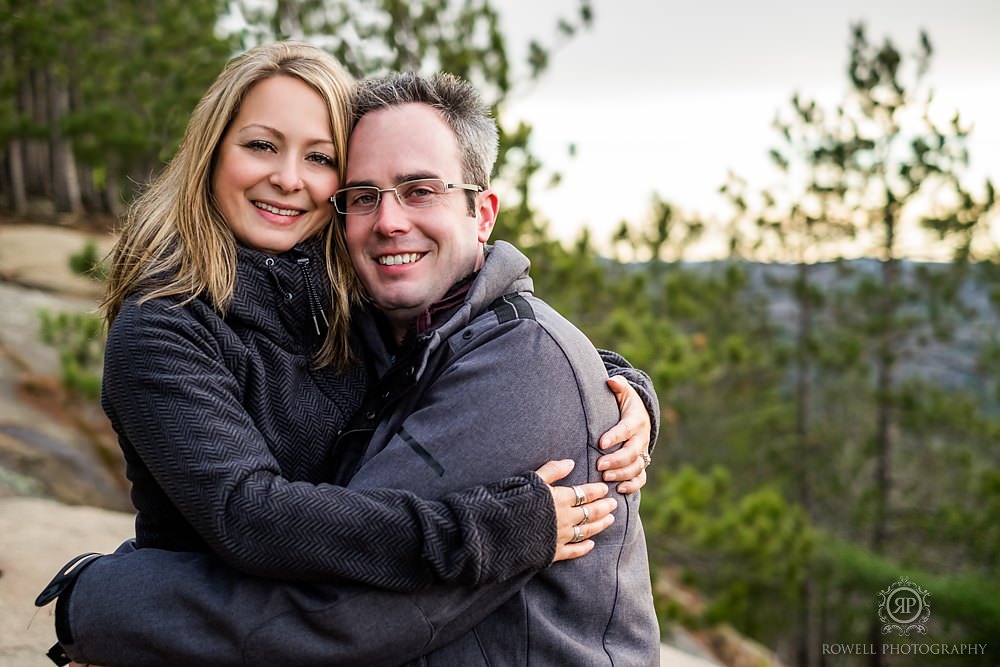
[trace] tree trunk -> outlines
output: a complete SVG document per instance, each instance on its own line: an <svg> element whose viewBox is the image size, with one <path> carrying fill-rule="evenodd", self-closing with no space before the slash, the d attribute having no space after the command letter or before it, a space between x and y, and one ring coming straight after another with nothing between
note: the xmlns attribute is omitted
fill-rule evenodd
<svg viewBox="0 0 1000 667"><path fill-rule="evenodd" d="M49 143L33 136L25 140L24 149L25 186L28 196L38 196L51 200L53 196L53 185L50 170ZM20 97L21 110L34 123L41 127L47 127L48 119L48 107L44 94L45 88L43 71L36 69L25 77Z"/></svg>
<svg viewBox="0 0 1000 667"><path fill-rule="evenodd" d="M71 144L63 135L59 126L61 121L70 111L68 83L60 81L50 73L48 77L49 123L49 136L51 148L51 171L55 187L57 209L77 215L84 213L79 177Z"/></svg>
<svg viewBox="0 0 1000 667"><path fill-rule="evenodd" d="M15 213L21 216L27 215L27 197L25 185L23 150L23 143L21 139L12 139L8 145L7 158L11 198L9 203Z"/></svg>
<svg viewBox="0 0 1000 667"><path fill-rule="evenodd" d="M871 538L871 550L878 555L884 554L888 531L888 518L892 487L891 461L892 445L893 405L894 401L896 354L894 347L896 336L895 326L897 307L896 293L899 281L899 262L895 254L895 243L896 224L892 193L887 191L888 205L884 213L886 239L881 264L882 315L885 319L879 338L876 363L876 392L877 410L875 440L876 459L874 520ZM874 647L870 662L871 667L884 667L887 663L881 652L881 627L877 618L873 618L870 629L870 640Z"/></svg>
<svg viewBox="0 0 1000 667"><path fill-rule="evenodd" d="M796 394L795 398L796 414L796 468L799 502L811 520L813 512L809 473L812 460L811 424L812 358L810 343L813 334L814 312L811 290L811 266L804 261L800 261L796 288L799 309L796 336ZM808 569L799 593L799 611L796 660L799 667L816 667L818 658L814 608L815 592Z"/></svg>
<svg viewBox="0 0 1000 667"><path fill-rule="evenodd" d="M894 348L896 337L897 292L899 281L899 261L895 254L895 243L896 224L891 193L887 193L890 203L884 212L885 238L884 254L880 263L881 269L882 310L880 315L885 318L879 338L876 362L876 391L877 411L875 440L876 460L875 483L875 518L871 540L871 546L874 553L881 555L885 546L892 481L891 466L892 434L896 355Z"/></svg>
<svg viewBox="0 0 1000 667"><path fill-rule="evenodd" d="M125 206L123 202L119 179L117 175L113 169L109 167L106 174L106 178L104 188L104 194L107 210L114 217L120 219L123 215L125 211Z"/></svg>

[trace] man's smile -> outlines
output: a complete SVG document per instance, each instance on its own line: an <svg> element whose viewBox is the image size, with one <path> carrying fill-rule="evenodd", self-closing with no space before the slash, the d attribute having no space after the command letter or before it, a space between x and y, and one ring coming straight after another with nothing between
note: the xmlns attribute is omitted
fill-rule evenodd
<svg viewBox="0 0 1000 667"><path fill-rule="evenodd" d="M377 257L378 264L389 266L414 263L423 257L427 253L407 253L383 255Z"/></svg>

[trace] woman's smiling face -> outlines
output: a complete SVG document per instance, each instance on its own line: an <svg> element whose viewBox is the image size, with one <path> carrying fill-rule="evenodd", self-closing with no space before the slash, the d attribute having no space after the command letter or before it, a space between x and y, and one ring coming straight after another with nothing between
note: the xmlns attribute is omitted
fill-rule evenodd
<svg viewBox="0 0 1000 667"><path fill-rule="evenodd" d="M322 229L333 218L334 210L328 199L339 186L339 174L327 107L322 97L302 80L286 75L276 75L255 84L247 93L237 114L220 142L212 177L213 195L230 229L243 245L272 253L285 252Z"/></svg>

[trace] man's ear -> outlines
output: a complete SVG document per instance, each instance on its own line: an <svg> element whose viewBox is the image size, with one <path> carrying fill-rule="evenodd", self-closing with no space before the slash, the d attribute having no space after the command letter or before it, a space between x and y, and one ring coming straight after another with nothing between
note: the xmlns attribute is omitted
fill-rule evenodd
<svg viewBox="0 0 1000 667"><path fill-rule="evenodd" d="M493 190L488 189L476 196L476 211L478 238L480 243L486 243L489 239L496 223L499 206L498 196Z"/></svg>

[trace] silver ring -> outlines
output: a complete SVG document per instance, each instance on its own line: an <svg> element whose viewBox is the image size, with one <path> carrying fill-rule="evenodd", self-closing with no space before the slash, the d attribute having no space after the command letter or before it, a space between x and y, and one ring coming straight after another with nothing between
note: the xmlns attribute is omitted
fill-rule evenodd
<svg viewBox="0 0 1000 667"><path fill-rule="evenodd" d="M652 461L650 454L646 452L642 452L640 455L643 461L643 467L644 469L650 465Z"/></svg>
<svg viewBox="0 0 1000 667"><path fill-rule="evenodd" d="M579 525L575 525L573 528L573 537L570 541L570 543L578 543L583 541L584 537L583 533Z"/></svg>
<svg viewBox="0 0 1000 667"><path fill-rule="evenodd" d="M575 501L572 507L578 507L586 503L586 496L583 491L579 486L574 485L572 488L574 492L575 496Z"/></svg>
<svg viewBox="0 0 1000 667"><path fill-rule="evenodd" d="M576 525L580 526L588 523L590 519L588 507L586 506L581 506L583 513L583 518Z"/></svg>

